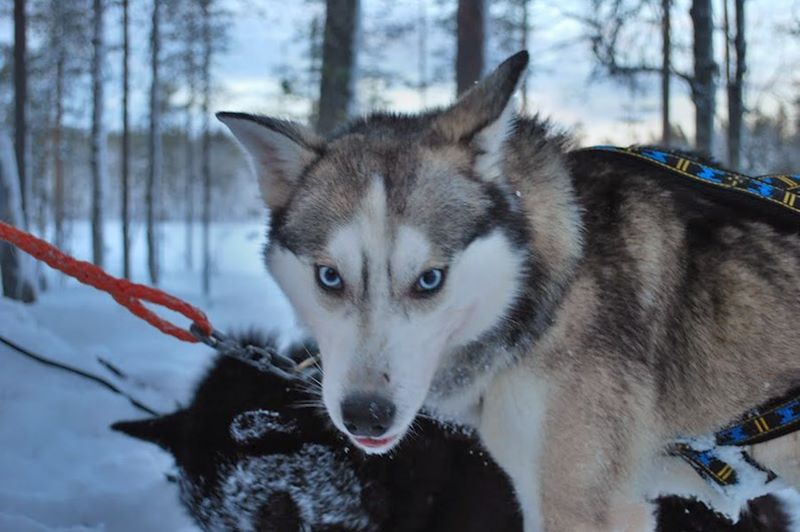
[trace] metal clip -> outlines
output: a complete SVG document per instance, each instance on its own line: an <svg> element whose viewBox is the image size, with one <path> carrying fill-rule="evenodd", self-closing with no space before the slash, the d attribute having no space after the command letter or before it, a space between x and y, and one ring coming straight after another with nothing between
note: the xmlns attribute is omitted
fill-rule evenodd
<svg viewBox="0 0 800 532"><path fill-rule="evenodd" d="M229 356L253 366L261 371L272 373L286 380L304 379L304 372L294 360L273 350L251 345L244 346L219 331L215 330L209 335L203 332L197 324L192 324L190 328L191 333L201 342L216 350L223 356Z"/></svg>

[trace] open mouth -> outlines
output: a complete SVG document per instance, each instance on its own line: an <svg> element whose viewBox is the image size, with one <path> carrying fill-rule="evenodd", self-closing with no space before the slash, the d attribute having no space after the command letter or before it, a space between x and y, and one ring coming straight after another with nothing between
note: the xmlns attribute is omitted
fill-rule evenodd
<svg viewBox="0 0 800 532"><path fill-rule="evenodd" d="M380 448L385 447L394 442L397 438L397 436L390 436L392 437L380 438L358 437L354 437L354 440L360 445L367 448L376 449Z"/></svg>

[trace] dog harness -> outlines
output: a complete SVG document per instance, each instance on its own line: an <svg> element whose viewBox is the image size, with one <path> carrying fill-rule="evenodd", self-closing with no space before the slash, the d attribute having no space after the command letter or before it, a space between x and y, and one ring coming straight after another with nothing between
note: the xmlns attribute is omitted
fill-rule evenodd
<svg viewBox="0 0 800 532"><path fill-rule="evenodd" d="M656 148L634 146L626 148L611 146L596 146L578 151L587 152L603 152L623 155L641 160L668 170L672 173L685 177L696 183L704 184L716 189L742 194L776 205L800 216L800 175L777 174L754 177L714 167L695 157L685 153L664 151ZM800 229L800 218L797 225Z"/></svg>
<svg viewBox="0 0 800 532"><path fill-rule="evenodd" d="M739 448L765 442L796 431L800 429L800 390L795 390L782 399L774 400L748 412L737 421L714 434L712 439L689 439L676 442L668 447L669 454L681 457L686 461L704 478L722 488L732 487L738 484L741 476L736 470L749 466L762 473L764 482L768 483L776 479L777 475L767 468L759 464L743 449L738 449L738 461L727 452L721 452L721 448Z"/></svg>
<svg viewBox="0 0 800 532"><path fill-rule="evenodd" d="M709 437L680 439L667 446L667 453L682 458L702 477L720 492L729 493L744 482L760 482L767 485L778 477L774 472L756 462L743 448L777 438L800 429L800 389L796 389L784 398L773 400L748 412L736 421ZM783 214L800 215L800 175L768 175L754 177L714 167L691 155L666 151L657 148L634 146L626 148L611 146L598 146L578 151L622 155L662 168L695 184L705 185L726 194L754 199L756 206L771 205ZM800 216L796 220L800 231Z"/></svg>

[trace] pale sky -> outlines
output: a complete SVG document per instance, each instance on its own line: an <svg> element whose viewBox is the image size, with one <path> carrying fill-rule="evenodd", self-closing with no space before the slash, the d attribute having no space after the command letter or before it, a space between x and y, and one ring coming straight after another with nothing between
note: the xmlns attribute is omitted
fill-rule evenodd
<svg viewBox="0 0 800 532"><path fill-rule="evenodd" d="M642 78L644 90L633 97L629 89L612 82L590 78L593 66L587 43L578 41L583 27L565 14L587 8L589 0L533 0L531 18L534 27L529 36L532 64L528 87L530 109L550 117L558 124L578 132L584 143L614 142L622 145L657 138L660 127L658 78ZM232 12L230 33L231 41L227 51L216 58L213 69L220 88L214 99L214 110L241 110L303 118L308 108L307 102L281 96L277 72L282 64L306 69L305 43L298 41L297 28L308 28L312 16L321 9L303 0L224 0ZM800 0L749 0L748 5L748 63L746 106L774 111L779 101L789 104L800 95L800 37L791 37L784 28L800 18ZM416 26L405 38L389 43L382 42L367 30L359 60L361 68L375 65L417 81L419 32ZM363 0L363 25L369 31L382 17L415 22L423 5L429 19L449 14L439 0ZM134 23L134 117L144 122L149 75L147 69L147 3L134 6L142 12ZM674 19L677 67L688 70L691 66L688 52L691 44L688 0L676 0ZM673 80L673 121L693 136L693 112L685 82ZM420 95L415 88L396 86L380 92L389 109L413 112L421 107ZM106 94L110 127L114 129L119 113L117 54L110 56L110 78ZM438 106L452 100L454 83L440 83L427 89L426 104ZM657 31L648 31L636 39L641 55L657 56L660 52L660 36ZM426 34L429 47L453 49L453 37L429 24ZM116 10L112 9L107 23L110 42L119 39ZM717 105L718 120L725 118L725 90L720 87ZM504 53L497 50L497 43L490 43L490 67L503 59ZM10 21L0 22L0 41L11 41ZM429 60L428 70L447 65L447 58ZM721 25L721 0L717 0L715 17ZM367 111L362 90L358 110ZM722 49L721 35L716 41L717 53Z"/></svg>
<svg viewBox="0 0 800 532"><path fill-rule="evenodd" d="M585 0L534 0L531 17L534 27L528 39L533 58L528 90L531 109L552 117L558 124L578 130L586 144L609 141L625 144L657 137L660 130L658 79L643 78L645 91L633 98L627 88L610 82L591 79L592 59L586 43L564 44L575 41L582 31L581 25L565 16L565 12L576 12L590 3ZM297 109L275 97L278 86L273 72L285 57L300 64L303 44L293 42L294 28L310 20L309 7L303 2L279 2L269 1L260 16L248 16L249 7L233 5L237 12L230 52L217 62L217 72L224 80L225 89L216 102L221 107L281 114ZM748 5L749 62L747 104L773 111L778 101L789 103L800 94L800 38L788 36L784 28L800 16L800 3L796 0L749 0ZM384 49L381 64L384 68L403 73L413 78L417 72L418 33L413 31L411 36ZM673 83L673 121L681 125L686 132L693 135L693 112L685 83L676 79ZM396 87L383 95L393 110L412 111L420 108L420 99L416 89ZM690 47L690 26L687 1L677 0L673 22L679 47ZM394 3L392 16L414 21L419 13L419 0L401 0ZM429 88L427 104L442 104L451 100L454 90L452 83ZM366 25L385 9L386 2L362 0ZM660 34L640 37L644 52L660 53ZM691 67L686 50L675 53L678 65L687 69ZM718 99L718 117L725 117L725 94L721 87ZM440 43L449 36L429 30L429 43ZM429 16L442 11L433 0L425 3ZM503 59L494 46L490 54L492 65ZM715 14L721 25L721 1ZM716 44L718 52L722 49L721 37Z"/></svg>

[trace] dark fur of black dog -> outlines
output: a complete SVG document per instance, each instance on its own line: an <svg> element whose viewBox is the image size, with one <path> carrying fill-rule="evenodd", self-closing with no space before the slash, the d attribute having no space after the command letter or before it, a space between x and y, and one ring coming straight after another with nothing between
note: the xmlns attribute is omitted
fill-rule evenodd
<svg viewBox="0 0 800 532"><path fill-rule="evenodd" d="M114 429L161 446L175 456L182 501L201 527L208 530L250 530L268 532L350 532L373 531L408 532L522 532L522 522L509 482L471 435L426 419L417 420L416 431L389 457L369 457L354 448L328 423L313 385L290 382L232 358L219 357L197 387L192 403L186 408L160 418L115 423ZM658 514L660 532L780 532L788 529L788 519L775 498L767 497L751 504L752 511L735 526L701 505L672 497L661 502ZM275 345L272 340L252 335L242 338L242 344ZM292 356L298 360L308 357L305 347L292 349Z"/></svg>

